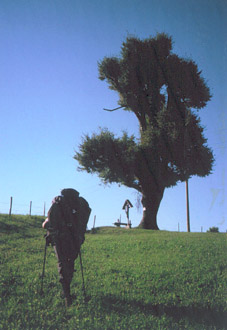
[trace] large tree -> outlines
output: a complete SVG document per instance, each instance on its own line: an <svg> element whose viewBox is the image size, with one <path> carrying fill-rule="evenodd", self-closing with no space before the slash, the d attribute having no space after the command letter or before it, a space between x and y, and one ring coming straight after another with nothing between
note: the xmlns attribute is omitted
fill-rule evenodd
<svg viewBox="0 0 227 330"><path fill-rule="evenodd" d="M157 214L165 188L173 186L179 182L187 180L194 175L204 177L211 173L212 167L214 161L212 152L208 147L198 115L196 111L206 106L211 97L210 92L196 64L191 60L181 58L172 52L172 38L164 34L159 34L155 37L143 40L133 37L128 37L121 47L121 57L106 57L98 64L99 70L99 79L107 81L109 88L119 93L119 108L133 112L138 119L140 130L140 138L136 138L124 132L122 137L116 137L106 129L102 129L98 134L86 135L83 139L74 157L80 164L79 169L98 174L104 183L111 183L115 182L137 190L142 194L143 216L140 226L147 229L158 229L157 220Z"/></svg>

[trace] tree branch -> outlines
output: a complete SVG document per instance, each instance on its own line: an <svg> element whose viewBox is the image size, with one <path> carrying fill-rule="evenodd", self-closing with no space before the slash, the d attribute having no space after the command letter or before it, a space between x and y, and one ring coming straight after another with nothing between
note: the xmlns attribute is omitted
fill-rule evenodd
<svg viewBox="0 0 227 330"><path fill-rule="evenodd" d="M118 110L124 107L125 106L121 106L113 109L108 109L104 108L103 110L111 112L117 110Z"/></svg>
<svg viewBox="0 0 227 330"><path fill-rule="evenodd" d="M139 184L132 182L133 183L123 182L125 183L121 183L123 184L129 188L133 188L140 192L141 193L142 192L140 184Z"/></svg>

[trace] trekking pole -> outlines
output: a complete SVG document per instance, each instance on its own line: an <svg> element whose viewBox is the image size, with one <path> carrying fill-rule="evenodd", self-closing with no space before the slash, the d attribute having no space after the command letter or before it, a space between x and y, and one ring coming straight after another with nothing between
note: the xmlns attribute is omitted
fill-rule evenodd
<svg viewBox="0 0 227 330"><path fill-rule="evenodd" d="M82 262L81 251L79 251L80 262L81 270L82 277L83 287L84 298L86 302L86 296L85 285L84 280L83 269Z"/></svg>
<svg viewBox="0 0 227 330"><path fill-rule="evenodd" d="M41 284L41 288L40 293L42 296L43 292L43 281L45 270L46 257L46 253L47 247L47 245L48 247L47 242L45 238L45 248L44 253L43 268L42 275Z"/></svg>

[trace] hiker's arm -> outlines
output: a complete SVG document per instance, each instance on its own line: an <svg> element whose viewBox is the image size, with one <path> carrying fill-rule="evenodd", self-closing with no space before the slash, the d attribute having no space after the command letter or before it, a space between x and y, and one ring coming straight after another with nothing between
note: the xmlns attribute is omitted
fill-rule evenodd
<svg viewBox="0 0 227 330"><path fill-rule="evenodd" d="M61 224L62 219L62 215L60 205L56 203L54 203L51 207L51 208L48 213L48 217L50 225L50 227L54 230L58 230L59 228L59 224Z"/></svg>
<svg viewBox="0 0 227 330"><path fill-rule="evenodd" d="M42 228L46 229L47 230L52 229L56 230L58 229L58 225L60 218L60 216L59 205L53 204L50 209L48 213L48 216L42 224Z"/></svg>
<svg viewBox="0 0 227 330"><path fill-rule="evenodd" d="M50 225L49 220L47 217L44 222L42 224L42 228L44 229L48 229Z"/></svg>

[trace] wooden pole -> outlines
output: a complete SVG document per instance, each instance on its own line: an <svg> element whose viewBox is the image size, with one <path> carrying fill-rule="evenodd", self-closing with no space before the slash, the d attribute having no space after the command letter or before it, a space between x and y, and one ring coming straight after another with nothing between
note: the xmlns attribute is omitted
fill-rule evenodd
<svg viewBox="0 0 227 330"><path fill-rule="evenodd" d="M44 210L43 215L45 218L45 209L46 205L44 201Z"/></svg>
<svg viewBox="0 0 227 330"><path fill-rule="evenodd" d="M190 232L190 221L189 206L189 191L188 184L188 180L186 180L186 201L187 217L187 231Z"/></svg>
<svg viewBox="0 0 227 330"><path fill-rule="evenodd" d="M125 206L128 208L126 210L127 222L129 226L129 206Z"/></svg>
<svg viewBox="0 0 227 330"><path fill-rule="evenodd" d="M94 217L93 228L95 228L96 214Z"/></svg>
<svg viewBox="0 0 227 330"><path fill-rule="evenodd" d="M11 217L12 209L12 207L13 197L10 197L10 206L9 213L9 217Z"/></svg>
<svg viewBox="0 0 227 330"><path fill-rule="evenodd" d="M29 215L31 216L32 203L32 201L30 201L30 208Z"/></svg>

